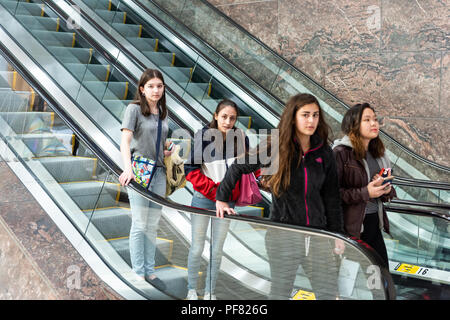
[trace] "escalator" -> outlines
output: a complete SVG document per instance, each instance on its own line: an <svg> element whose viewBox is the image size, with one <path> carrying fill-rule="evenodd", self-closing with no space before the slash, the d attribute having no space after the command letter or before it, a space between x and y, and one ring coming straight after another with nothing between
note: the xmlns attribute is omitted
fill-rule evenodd
<svg viewBox="0 0 450 320"><path fill-rule="evenodd" d="M74 142L73 134L52 116L51 112L46 115L27 115L25 120L18 114L25 110L18 109L16 115L8 114L7 118L11 121L12 131L18 134L17 140L21 140L19 150L23 150L26 158L39 158L39 162L43 164L46 171L57 170L63 171L62 177L53 172L56 181L60 182L60 192L64 191L72 195L74 204L83 210L100 231L109 240L111 246L116 249L122 259L127 262L127 223L122 221L129 221L129 209L127 213L126 191L120 189L117 185L117 181L102 180L97 177L105 177L105 169L98 168L97 159L89 156L90 152L82 145L77 147ZM57 35L37 30L32 32L41 42L50 48L51 53L64 52L60 55L54 54L57 60L65 65L65 71L71 73L76 81L71 81L59 74L54 75L54 80L58 82L89 116L92 121L101 121L103 133L110 136L113 141L117 141L117 132L113 132L120 116L120 112L131 97L129 91L134 93L135 89L129 90L133 81L127 81L130 77L125 76L111 61L121 61L120 53L112 57L105 57L101 48L88 48L90 58L78 63L80 59L77 54L82 52L86 55L86 40L77 38L79 33L69 32L69 35ZM32 9L23 9L27 5L16 5L14 11L24 23L32 25L38 21L37 28L52 26L58 29L58 16L51 11L44 11L44 15L55 21L53 25L41 19L33 19L22 17L38 14L38 10L31 14ZM190 130L194 130L203 124L205 119L198 119L191 121L187 118L180 119L178 112L172 111L174 117L171 121L171 129L174 130L185 123L191 126ZM62 161L71 162L78 162L77 166L83 167L82 171L87 174L79 178L69 177L68 172L73 173L76 169L67 166L61 167ZM187 223L189 219L187 215L180 215L179 217L171 216L166 225L167 231L163 234L169 234L174 221ZM186 245L162 240L160 252L168 253L175 247ZM262 238L258 230L261 226L254 227L249 223L250 227L243 228L258 239ZM179 263L166 269L171 277L175 274L174 270L182 270L183 257ZM189 242L188 231L181 232L177 230L177 239ZM161 254L159 263L164 266L172 257L167 258L167 254ZM182 291L173 289L173 297L183 297ZM12 84L17 83L17 74L12 73L7 75L13 79ZM45 160L54 151L58 158ZM230 260L225 260L235 265L235 261L242 261L242 259L237 258ZM253 241L245 238L240 243L253 243ZM182 275L173 282L182 283ZM34 106L35 103L28 100L25 104ZM235 230L242 229L243 224L239 223ZM172 103L172 110L181 110ZM45 105L38 106L36 110L45 109ZM15 108L11 106L7 110L9 114ZM72 154L76 154L76 160L70 159ZM122 225L123 229L110 231L118 227ZM129 86L127 96L123 93ZM72 33L72 42L67 41ZM173 286L179 288L184 286L179 284ZM101 210L94 210L94 208L104 208ZM81 160L87 163L82 166ZM259 258L264 255L255 254ZM89 100L89 95L95 98ZM67 142L59 144L61 140ZM68 160L61 160L64 156ZM92 201L88 203L89 196ZM14 86L14 91L19 88ZM116 110L113 106L119 106ZM260 252L260 248L254 252ZM46 135L41 136L44 131ZM88 187L86 181L90 182Z"/></svg>
<svg viewBox="0 0 450 320"><path fill-rule="evenodd" d="M123 50L128 53L137 64L154 59L155 65L159 61L155 56L169 52L174 57L172 66L160 65L161 69L175 82L175 86L184 87L178 93L192 105L200 103L212 113L218 100L213 100L211 96L231 98L237 101L243 115L240 121L241 128L250 128L256 130L273 128L277 123L283 107L280 99L272 92L264 91L262 87L254 91L256 83L249 77L243 80L242 75L236 75L243 72L229 63L215 51L200 39L194 35L174 17L169 16L152 2L132 0L117 1L97 0L74 0L69 3L81 6L84 15L95 16L96 26L101 27L105 34L110 34L111 40L115 39L123 45ZM394 170L399 182L423 180L422 183L430 183L434 180L445 180L449 175L449 169L419 158L388 136L382 133ZM312 93L321 98L322 106L327 113L328 120L334 132L339 132L340 121L347 107L323 90L315 92L302 85L300 90ZM407 188L400 187L399 198L426 202L449 203L449 193L443 190L437 194L434 190ZM200 6L199 1L193 1L197 4L184 5L186 12L195 11L194 17L205 15L206 9ZM144 51L140 43L156 43L160 44L152 49L159 51ZM178 76L185 68L190 68L190 78L187 84L185 78ZM130 36L132 30L140 30L140 37ZM267 120L265 124L256 118L257 113ZM259 49L251 58L258 60ZM208 90L193 90L202 86ZM234 43L238 51L240 43ZM173 39L182 39L183 44ZM120 16L120 24L116 18L110 18ZM142 57L136 58L142 50ZM203 55L202 50L209 53ZM202 95L194 93L202 91ZM201 81L208 81L207 85ZM254 101L246 104L249 100Z"/></svg>
<svg viewBox="0 0 450 320"><path fill-rule="evenodd" d="M158 275L167 285L167 289L163 294L135 275L130 266L125 240L128 236L130 226L127 191L118 185L117 180L121 168L98 147L96 138L92 139L77 122L77 115L67 115L66 108L56 102L64 96L53 97L33 76L28 70L21 70L19 61L6 53L16 48L3 48L5 34L0 33L2 54L12 61L0 59L1 73L0 90L3 98L0 105L1 139L20 164L26 169L46 192L83 237L114 273L143 299L184 299L186 288L186 258L190 243L189 226L190 216L194 214L214 215L203 210L181 206L145 191L133 182L132 187L142 195L162 205L163 216L158 233L156 261ZM342 239L346 244L346 256L360 264L362 277L371 278L375 286L367 286L364 280L355 284L355 293L368 299L391 299L396 297L388 270L382 268L376 273L365 271L380 264L379 257L370 249L351 239L323 231L303 228L289 228L262 220L234 217L229 219L231 232L227 241L233 246L240 245L247 253L234 251L224 257L220 282L217 287L217 294L220 299L266 299L269 293L270 283L270 271L262 239L268 230L281 228L293 239L309 240L311 250L323 250L324 254L331 255L333 239ZM292 299L316 298L332 290L333 279L324 276L320 284L321 290L312 292L311 285L300 269L296 277L292 292ZM316 268L328 273L337 271L337 266L321 265L319 260L312 265L303 264L302 268ZM74 139L61 139L60 131L79 140L78 151L85 156L74 155ZM66 187L70 183L86 183L95 184L81 188ZM118 208L128 212L119 214L114 210ZM289 249L286 253L286 262L292 253ZM206 262L210 256L207 251L204 255ZM204 271L199 278L204 279Z"/></svg>

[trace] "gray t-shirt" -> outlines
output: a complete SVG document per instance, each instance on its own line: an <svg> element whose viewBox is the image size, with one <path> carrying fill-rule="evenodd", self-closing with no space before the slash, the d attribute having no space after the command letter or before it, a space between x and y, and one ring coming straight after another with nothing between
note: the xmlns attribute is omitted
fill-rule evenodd
<svg viewBox="0 0 450 320"><path fill-rule="evenodd" d="M381 168L380 168L378 163L376 159L372 156L370 152L366 152L366 159L369 169L371 179L379 172ZM366 214L374 213L378 212L378 203L379 199L375 199L369 199L371 200L367 203L366 210Z"/></svg>
<svg viewBox="0 0 450 320"><path fill-rule="evenodd" d="M148 158L155 159L156 155L156 147L157 137L158 121L159 115L152 114L146 117L142 113L139 105L135 104L131 104L126 107L121 129L128 129L134 132L130 147L132 156L142 156ZM168 132L168 116L162 121L160 149L158 157L157 166L164 166L163 158L164 160L164 144L167 138Z"/></svg>

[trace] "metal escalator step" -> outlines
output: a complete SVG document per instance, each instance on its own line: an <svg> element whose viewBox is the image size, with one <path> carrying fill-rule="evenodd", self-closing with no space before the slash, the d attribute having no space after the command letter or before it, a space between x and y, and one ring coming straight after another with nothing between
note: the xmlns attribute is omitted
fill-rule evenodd
<svg viewBox="0 0 450 320"><path fill-rule="evenodd" d="M156 39L146 38L142 38L135 36L137 37L127 37L127 40L132 44L138 49L142 51L149 52L154 52L157 48L157 41ZM172 55L166 59L171 63ZM169 55L169 52L165 54Z"/></svg>
<svg viewBox="0 0 450 320"><path fill-rule="evenodd" d="M192 68L182 67L176 67L168 66L170 67L165 66L160 68L174 80L181 83L186 83L190 81L191 77Z"/></svg>
<svg viewBox="0 0 450 320"><path fill-rule="evenodd" d="M64 63L77 63L86 64L90 63L93 51L93 49L89 48L77 48L57 46L49 46L48 49L52 54L56 56L57 59Z"/></svg>
<svg viewBox="0 0 450 320"><path fill-rule="evenodd" d="M125 110L128 105L133 100L103 100L102 102L105 107L115 116L118 117L116 118L122 121Z"/></svg>
<svg viewBox="0 0 450 320"><path fill-rule="evenodd" d="M189 94L195 98L200 101L202 101L202 99L206 99L209 95L210 91L210 87L211 88L209 83L195 83L192 82L188 83L180 83L180 85L184 88L186 88L186 90Z"/></svg>
<svg viewBox="0 0 450 320"><path fill-rule="evenodd" d="M174 53L164 52L162 52L144 51L143 54L147 57L160 68L164 67L165 66L173 66Z"/></svg>
<svg viewBox="0 0 450 320"><path fill-rule="evenodd" d="M82 182L76 182L60 183L61 186L81 209L82 210L89 210L94 208L113 207L117 206L119 199L121 190L120 185L101 181L86 181Z"/></svg>
<svg viewBox="0 0 450 320"><path fill-rule="evenodd" d="M98 9L107 10L111 10L111 1L109 0L104 1L94 0L84 0L82 1L92 9Z"/></svg>
<svg viewBox="0 0 450 320"><path fill-rule="evenodd" d="M37 37L40 41L46 45L50 46L54 46L73 47L75 43L76 39L76 33L70 32L59 32L53 31L35 30L31 30L31 33Z"/></svg>
<svg viewBox="0 0 450 320"><path fill-rule="evenodd" d="M33 3L13 1L2 0L3 5L12 13L15 14L29 15L38 16L43 16L45 12L43 4Z"/></svg>
<svg viewBox="0 0 450 320"><path fill-rule="evenodd" d="M0 112L12 112L10 111L18 112L26 112L30 110L30 108L32 97L32 93L24 91L13 91L10 89L3 90L3 88L0 92Z"/></svg>
<svg viewBox="0 0 450 320"><path fill-rule="evenodd" d="M5 120L14 131L17 134L38 133L52 129L54 118L54 113L50 112L0 112L0 116Z"/></svg>
<svg viewBox="0 0 450 320"><path fill-rule="evenodd" d="M164 239L157 238L156 242L155 265L157 269L159 265L160 266L164 266L168 265L171 257L172 251L172 241ZM125 238L113 239L107 240L115 249L124 260L127 264L131 266L130 252L129 247L129 237L123 237Z"/></svg>
<svg viewBox="0 0 450 320"><path fill-rule="evenodd" d="M36 159L46 168L56 181L60 183L82 181L92 180L96 175L98 160L95 158L72 156L66 156L62 157L44 157Z"/></svg>
<svg viewBox="0 0 450 320"><path fill-rule="evenodd" d="M123 36L126 38L131 37L136 37L140 38L140 37L142 33L142 25L129 24L119 23L112 23L112 27L117 31Z"/></svg>
<svg viewBox="0 0 450 320"><path fill-rule="evenodd" d="M90 92L100 100L105 100L126 99L128 92L128 82L111 82L89 81L83 81L83 83Z"/></svg>
<svg viewBox="0 0 450 320"><path fill-rule="evenodd" d="M58 18L44 17L28 15L16 15L16 17L27 29L34 30L60 31L59 30L60 26L60 19Z"/></svg>
<svg viewBox="0 0 450 320"><path fill-rule="evenodd" d="M237 120L237 127L245 131L246 130L251 128L251 117L249 116L239 116Z"/></svg>
<svg viewBox="0 0 450 320"><path fill-rule="evenodd" d="M80 81L107 81L110 75L110 65L92 64L68 63L64 63L65 67Z"/></svg>
<svg viewBox="0 0 450 320"><path fill-rule="evenodd" d="M35 157L54 156L71 155L74 138L74 134L64 133L37 133L35 134L26 134L18 135L18 137L22 139L23 143L28 147ZM41 130L44 131L45 129Z"/></svg>
<svg viewBox="0 0 450 320"><path fill-rule="evenodd" d="M90 210L84 211L85 214L91 221L103 236L107 239L115 239L128 237L130 232L131 224L131 213L130 208L114 207L112 208L98 209L94 211Z"/></svg>
<svg viewBox="0 0 450 320"><path fill-rule="evenodd" d="M166 287L166 292L181 299L185 298L187 294L187 269L183 267L179 267L174 265L165 265L167 266L156 267L155 275L165 283Z"/></svg>

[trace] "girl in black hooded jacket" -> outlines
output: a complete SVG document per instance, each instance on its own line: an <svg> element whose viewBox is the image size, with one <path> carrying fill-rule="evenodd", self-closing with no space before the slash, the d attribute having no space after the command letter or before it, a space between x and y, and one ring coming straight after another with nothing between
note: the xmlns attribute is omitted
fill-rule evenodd
<svg viewBox="0 0 450 320"><path fill-rule="evenodd" d="M343 222L337 173L335 160L331 149L327 143L329 129L324 119L318 100L310 94L299 94L290 98L286 105L279 124L279 143L277 149L273 140L269 144L275 152L271 156L271 166L274 162L279 166L271 176L266 176L268 186L272 193L271 220L278 222L302 226L319 228L338 233L344 233ZM270 228L266 235L266 247L271 268L272 284L270 298L275 299L289 298L299 263L307 258L315 261L309 271L304 268L315 291L325 291L315 287L323 283L324 269L317 267L321 264L328 268L336 264L333 255L309 250L309 238L297 233ZM250 159L248 155L245 163L232 165L216 191L216 202L217 216L223 217L224 213L235 214L234 210L228 206L227 201L235 184L243 174L249 173L261 168L264 176L264 167L259 159L256 164L250 164ZM337 285L330 283L329 295L323 295L319 298L335 298ZM335 241L335 253L342 254L345 246L342 241ZM287 259L296 263L286 263ZM300 236L294 240L295 234ZM297 246L293 247L294 242Z"/></svg>

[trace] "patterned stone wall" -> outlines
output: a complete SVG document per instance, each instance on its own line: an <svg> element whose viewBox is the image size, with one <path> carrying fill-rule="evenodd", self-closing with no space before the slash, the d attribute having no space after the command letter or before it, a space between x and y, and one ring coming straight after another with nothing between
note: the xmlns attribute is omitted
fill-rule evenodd
<svg viewBox="0 0 450 320"><path fill-rule="evenodd" d="M69 300L73 299L78 300L94 299L111 300L123 299L100 279L87 264L33 197L10 169L0 156L0 300L16 300L20 299L35 300Z"/></svg>
<svg viewBox="0 0 450 320"><path fill-rule="evenodd" d="M211 3L290 62L347 104L351 105L363 101L370 102L385 120L383 129L403 144L424 157L450 167L450 124L449 91L450 77L450 7L449 2L437 0L364 0L360 1L340 0L210 0Z"/></svg>

